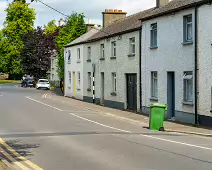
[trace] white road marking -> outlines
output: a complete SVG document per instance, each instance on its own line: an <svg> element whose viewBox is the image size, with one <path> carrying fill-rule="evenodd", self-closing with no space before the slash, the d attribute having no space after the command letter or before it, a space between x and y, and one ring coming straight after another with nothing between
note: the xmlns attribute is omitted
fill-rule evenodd
<svg viewBox="0 0 212 170"><path fill-rule="evenodd" d="M172 140L156 137L150 135L146 135L140 134L140 136L152 139L163 141L167 142L172 143L183 145L196 148L206 150L212 151L212 148L205 147L197 145L190 144L182 142L180 142ZM71 115L84 120L101 126L104 127L108 128L122 132L123 132L127 133L132 134L133 132L117 128L113 127L108 125L102 124L98 122L85 118L72 113L68 113ZM44 103L31 98L26 96L27 99L31 100L46 106L50 107L59 111L64 111L60 109Z"/></svg>
<svg viewBox="0 0 212 170"><path fill-rule="evenodd" d="M26 98L33 101L41 104L49 107L57 110L62 112L63 110L60 109L52 106L44 103L36 100L26 96L24 97Z"/></svg>

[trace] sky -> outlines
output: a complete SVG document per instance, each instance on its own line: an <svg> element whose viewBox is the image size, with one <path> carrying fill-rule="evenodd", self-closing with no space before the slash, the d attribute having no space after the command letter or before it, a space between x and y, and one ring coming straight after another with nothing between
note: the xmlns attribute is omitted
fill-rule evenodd
<svg viewBox="0 0 212 170"><path fill-rule="evenodd" d="M102 12L106 9L118 9L122 10L130 15L141 11L155 6L155 4L156 0L40 0L52 7L66 14L67 15L71 15L72 12L83 13L86 17L84 22L88 22L88 19L91 19L92 23L102 25ZM64 18L64 16L60 14L45 6L39 2L34 2L30 4L30 7L34 8L36 12L36 17L35 26L42 26L46 24L50 21L54 19L57 21L61 18ZM3 23L5 19L6 15L4 11L5 9L12 0L0 0L0 29L4 28L3 27ZM28 4L31 0L27 0Z"/></svg>

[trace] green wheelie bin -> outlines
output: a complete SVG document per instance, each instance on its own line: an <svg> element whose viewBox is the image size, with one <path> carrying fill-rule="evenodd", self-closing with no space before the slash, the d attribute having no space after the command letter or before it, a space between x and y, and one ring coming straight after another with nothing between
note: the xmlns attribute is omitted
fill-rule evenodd
<svg viewBox="0 0 212 170"><path fill-rule="evenodd" d="M150 107L150 112L149 127L150 130L164 131L164 126L165 112L168 106L166 105L168 104L151 104Z"/></svg>

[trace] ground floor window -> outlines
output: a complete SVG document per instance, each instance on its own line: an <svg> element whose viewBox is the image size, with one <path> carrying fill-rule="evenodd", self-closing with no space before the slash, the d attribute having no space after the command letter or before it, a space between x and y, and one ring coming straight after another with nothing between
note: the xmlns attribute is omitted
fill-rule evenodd
<svg viewBox="0 0 212 170"><path fill-rule="evenodd" d="M77 88L80 89L80 80L81 82L80 77L80 72L78 72L77 75Z"/></svg>
<svg viewBox="0 0 212 170"><path fill-rule="evenodd" d="M68 84L70 88L72 84L72 76L71 72L68 72L68 76L69 74L68 80L69 84Z"/></svg>
<svg viewBox="0 0 212 170"><path fill-rule="evenodd" d="M154 98L158 98L158 76L157 72L151 72L151 97Z"/></svg>
<svg viewBox="0 0 212 170"><path fill-rule="evenodd" d="M88 89L91 89L91 84L92 80L91 82L92 77L91 76L91 72L88 72Z"/></svg>
<svg viewBox="0 0 212 170"><path fill-rule="evenodd" d="M112 83L113 87L112 85L113 91L114 92L118 91L117 90L117 78L116 80L117 76L116 78L116 73L112 73Z"/></svg>
<svg viewBox="0 0 212 170"><path fill-rule="evenodd" d="M187 102L193 102L193 75L191 71L189 72L184 72L184 79L183 77L184 81L184 101Z"/></svg>

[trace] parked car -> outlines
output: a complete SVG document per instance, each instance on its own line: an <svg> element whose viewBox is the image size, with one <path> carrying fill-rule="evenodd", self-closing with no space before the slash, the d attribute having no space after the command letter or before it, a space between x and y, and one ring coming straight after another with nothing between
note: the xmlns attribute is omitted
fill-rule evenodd
<svg viewBox="0 0 212 170"><path fill-rule="evenodd" d="M21 86L22 87L31 87L29 88L34 87L35 89L36 85L36 81L33 79L24 79L23 81L22 79Z"/></svg>
<svg viewBox="0 0 212 170"><path fill-rule="evenodd" d="M39 89L41 88L49 90L50 88L50 84L48 80L46 79L39 79L36 85L36 88Z"/></svg>

